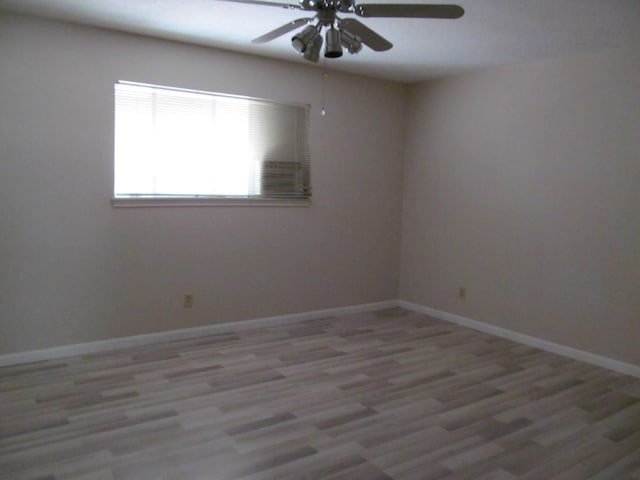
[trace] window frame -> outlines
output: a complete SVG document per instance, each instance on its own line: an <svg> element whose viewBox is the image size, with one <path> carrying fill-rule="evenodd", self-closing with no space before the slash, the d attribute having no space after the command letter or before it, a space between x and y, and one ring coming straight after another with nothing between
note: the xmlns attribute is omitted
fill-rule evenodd
<svg viewBox="0 0 640 480"><path fill-rule="evenodd" d="M252 207L309 207L311 203L311 158L310 135L311 105L303 103L282 101L248 96L185 88L119 80L114 85L114 90L118 84L160 89L165 90L210 95L217 97L251 100L258 102L281 106L304 108L306 113L306 143L308 150L306 161L302 162L303 174L306 179L305 183L306 197L288 197L253 195L230 195L182 194L178 195L164 194L160 195L148 194L133 194L118 196L115 192L116 184L115 161L116 101L115 90L113 97L114 127L112 192L111 202L112 206L117 208L180 207L207 207L216 206L235 207L239 206Z"/></svg>

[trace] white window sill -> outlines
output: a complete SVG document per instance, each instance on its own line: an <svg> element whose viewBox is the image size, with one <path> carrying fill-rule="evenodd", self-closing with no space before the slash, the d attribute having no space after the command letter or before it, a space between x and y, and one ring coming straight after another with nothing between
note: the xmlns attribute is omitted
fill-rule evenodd
<svg viewBox="0 0 640 480"><path fill-rule="evenodd" d="M174 198L168 197L114 197L111 201L113 207L118 208L137 208L160 207L214 207L225 206L278 207L308 207L312 204L310 199L245 198L243 197L236 198L208 197L178 197Z"/></svg>

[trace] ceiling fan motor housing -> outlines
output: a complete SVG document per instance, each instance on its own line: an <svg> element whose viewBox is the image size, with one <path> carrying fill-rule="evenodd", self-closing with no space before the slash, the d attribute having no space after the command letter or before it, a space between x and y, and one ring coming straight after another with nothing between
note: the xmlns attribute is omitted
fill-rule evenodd
<svg viewBox="0 0 640 480"><path fill-rule="evenodd" d="M339 11L344 13L349 12L353 12L353 0L299 0L299 5L305 10L328 10Z"/></svg>

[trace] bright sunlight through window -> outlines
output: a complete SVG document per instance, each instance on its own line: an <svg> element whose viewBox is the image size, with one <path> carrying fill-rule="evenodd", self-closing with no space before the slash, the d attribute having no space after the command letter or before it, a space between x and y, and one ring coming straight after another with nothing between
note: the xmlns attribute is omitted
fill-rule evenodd
<svg viewBox="0 0 640 480"><path fill-rule="evenodd" d="M306 198L310 197L308 130L308 106L285 104L270 101L211 93L120 82L115 85L115 162L114 193L116 198Z"/></svg>

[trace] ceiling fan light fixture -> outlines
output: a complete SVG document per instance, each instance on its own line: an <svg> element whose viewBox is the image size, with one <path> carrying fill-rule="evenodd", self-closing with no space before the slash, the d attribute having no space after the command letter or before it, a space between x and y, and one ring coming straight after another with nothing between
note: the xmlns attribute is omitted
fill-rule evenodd
<svg viewBox="0 0 640 480"><path fill-rule="evenodd" d="M349 32L345 30L340 30L340 41L343 47L345 47L350 54L354 54L359 52L362 48L362 41L358 36L354 35Z"/></svg>
<svg viewBox="0 0 640 480"><path fill-rule="evenodd" d="M328 58L336 58L341 57L343 53L341 44L340 39L340 31L336 30L333 26L326 31L326 44L324 56Z"/></svg>
<svg viewBox="0 0 640 480"><path fill-rule="evenodd" d="M318 34L313 40L311 44L305 51L303 55L306 60L316 63L319 61L320 52L322 47L323 41L322 36Z"/></svg>
<svg viewBox="0 0 640 480"><path fill-rule="evenodd" d="M293 36L291 41L294 49L300 53L304 53L312 44L314 40L319 34L317 27L309 25L300 32Z"/></svg>
<svg viewBox="0 0 640 480"><path fill-rule="evenodd" d="M453 19L462 17L465 12L461 6L452 4L404 3L373 3L357 4L355 0L298 0L294 3L286 3L264 0L222 0L224 1L314 12L314 16L297 18L252 40L255 45L271 41L306 25L308 25L291 38L292 47L306 59L315 62L322 48L322 41L317 41L318 36L325 40L324 56L328 58L340 58L343 54L343 47L351 54L359 53L364 45L376 52L383 52L392 48L393 44L370 28L355 18L341 18L339 14L354 14L361 17L396 18ZM316 22L316 26L309 26L312 22ZM322 33L326 27L326 36Z"/></svg>

